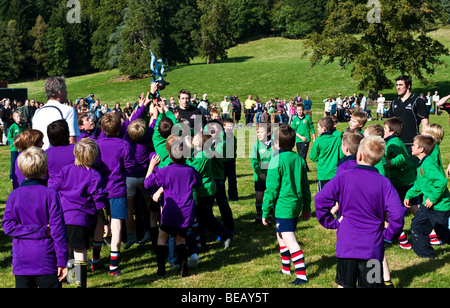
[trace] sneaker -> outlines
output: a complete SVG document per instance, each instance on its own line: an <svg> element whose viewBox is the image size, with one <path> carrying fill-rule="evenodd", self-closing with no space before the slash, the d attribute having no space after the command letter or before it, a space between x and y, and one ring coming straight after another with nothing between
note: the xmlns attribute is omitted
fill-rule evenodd
<svg viewBox="0 0 450 308"><path fill-rule="evenodd" d="M307 280L305 280L298 278L296 278L295 280L289 283L289 284L298 285L306 284L310 281Z"/></svg>
<svg viewBox="0 0 450 308"><path fill-rule="evenodd" d="M229 248L230 247L232 238L230 237L224 241L224 247L223 249L225 250Z"/></svg>
<svg viewBox="0 0 450 308"><path fill-rule="evenodd" d="M191 255L188 262L188 268L196 268L198 265L199 261L199 257L197 253L195 253Z"/></svg>
<svg viewBox="0 0 450 308"><path fill-rule="evenodd" d="M97 271L103 268L103 262L101 260L97 262L92 262L92 260L90 260L87 262L92 272L93 272Z"/></svg>
<svg viewBox="0 0 450 308"><path fill-rule="evenodd" d="M144 236L139 242L139 244L144 244L148 242L148 240L149 242L151 238L150 236L150 232L148 231L146 232L145 232Z"/></svg>
<svg viewBox="0 0 450 308"><path fill-rule="evenodd" d="M387 280L389 281L384 281L384 288L395 288L395 287L391 280Z"/></svg>
<svg viewBox="0 0 450 308"><path fill-rule="evenodd" d="M110 276L113 276L118 277L122 275L122 273L118 268L116 271L112 272L109 273Z"/></svg>
<svg viewBox="0 0 450 308"><path fill-rule="evenodd" d="M130 248L130 247L136 243L134 240L135 239L131 239L127 241L127 242L124 246L124 248L125 250Z"/></svg>

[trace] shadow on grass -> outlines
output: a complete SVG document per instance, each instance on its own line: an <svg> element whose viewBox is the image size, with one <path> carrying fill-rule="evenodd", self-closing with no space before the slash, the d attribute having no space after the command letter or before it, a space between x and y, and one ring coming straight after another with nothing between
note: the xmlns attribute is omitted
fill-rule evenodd
<svg viewBox="0 0 450 308"><path fill-rule="evenodd" d="M400 270L395 270L391 271L391 276L398 277L399 281L397 288L408 288L411 284L415 278L425 275L428 273L435 273L441 268L447 266L450 260L450 254L446 254L445 256L433 259L423 260L426 262L421 262L417 264L410 266ZM441 254L450 252L450 245L445 245L436 249L435 250L438 256Z"/></svg>

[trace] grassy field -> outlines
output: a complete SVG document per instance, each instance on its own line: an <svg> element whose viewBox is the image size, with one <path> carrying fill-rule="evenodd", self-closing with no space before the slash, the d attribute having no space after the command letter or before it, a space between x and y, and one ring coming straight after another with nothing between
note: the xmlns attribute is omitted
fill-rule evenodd
<svg viewBox="0 0 450 308"><path fill-rule="evenodd" d="M201 255L199 267L191 271L190 277L181 279L177 269L171 269L163 280L156 275L156 256L149 244L133 246L129 249L121 252L121 269L124 275L118 279L109 277L107 271L88 273L88 287L103 288L295 288L288 284L294 277L281 276L279 272L281 264L274 228L251 225L255 217L253 175L248 155L237 160L239 202L230 202L237 227L237 233L229 250L222 250L222 244L211 234L208 238L211 249ZM200 95L207 92L211 101L221 102L224 95L239 95L243 101L248 94L260 97L261 102L273 97L294 98L298 92L303 96L310 95L313 101L313 120L317 121L323 114L323 99L341 92L345 95L359 92L356 88L357 82L349 78L349 70L341 70L336 64L310 68L307 59L299 57L303 52L302 41L277 38L267 38L248 42L230 49L228 60L212 65L206 65L202 59L195 59L191 65L177 67L170 70L166 79L171 83L161 95L165 97L176 96L180 89L185 88ZM413 251L402 250L396 245L387 247L386 252L395 286L401 288L450 287L450 246L440 246L435 248L439 256L436 260L426 260L418 258ZM305 254L306 270L310 282L305 288L334 288L336 264L335 251L335 231L324 229L318 222L314 215L309 221L300 221L296 235ZM116 70L78 77L69 78L67 82L70 100L93 92L101 101L111 106L116 102L135 101L140 92L147 91L150 79L123 80ZM9 288L15 286L10 262L11 240L0 232L0 287ZM0 217L2 217L6 200L11 189L9 178L9 149L4 145L0 150ZM450 92L450 72L442 66L432 78L436 85L431 89L414 82L414 93L438 90L442 95ZM29 97L45 101L43 89L44 81L30 82L9 86L29 88ZM450 137L445 137L441 146L443 164L447 165L450 161ZM308 175L312 194L317 193L316 166L308 158L308 163L312 170ZM431 34L450 48L450 29L443 29ZM448 115L431 116L430 122L441 124L449 135ZM240 127L238 146L248 151L249 146ZM409 236L412 214L406 216L405 230ZM109 249L105 246L102 251L102 260L108 264ZM388 100L395 97L395 89L385 91ZM250 140L256 140L254 128L249 128L248 135ZM342 122L337 129L342 130L348 126ZM445 62L450 63L448 56Z"/></svg>

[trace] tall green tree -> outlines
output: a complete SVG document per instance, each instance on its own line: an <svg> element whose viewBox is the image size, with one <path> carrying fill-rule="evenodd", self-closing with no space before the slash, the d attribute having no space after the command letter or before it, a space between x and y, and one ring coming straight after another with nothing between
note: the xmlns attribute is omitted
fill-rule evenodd
<svg viewBox="0 0 450 308"><path fill-rule="evenodd" d="M2 60L0 66L0 79L9 81L9 82L18 80L21 70L23 66L24 55L21 46L22 42L22 38L21 33L17 27L17 22L12 19L2 26L0 24L0 58L4 60Z"/></svg>
<svg viewBox="0 0 450 308"><path fill-rule="evenodd" d="M47 47L45 43L45 38L48 28L48 26L41 15L36 18L36 22L32 29L28 32L33 41L33 45L31 51L30 51L32 59L34 60L34 69L36 73L36 79L45 74L47 67L47 60L46 55L47 51Z"/></svg>
<svg viewBox="0 0 450 308"><path fill-rule="evenodd" d="M316 33L311 35L305 46L312 49L311 64L316 65L323 61L327 64L336 61L343 67L352 66L351 75L355 80L359 80L358 89L375 93L383 89L393 88L394 82L388 78L387 73L407 74L415 77L425 84L430 82L426 75L433 75L437 66L443 64L441 56L450 54L448 50L439 42L427 36L427 30L436 23L436 13L426 0L386 0L377 3L382 6L367 7L367 1L357 0L330 0L329 5L330 14L322 34Z"/></svg>
<svg viewBox="0 0 450 308"><path fill-rule="evenodd" d="M199 48L199 52L202 57L206 58L208 64L216 62L219 58L223 59L227 59L227 50L231 44L232 40L231 36L228 31L227 21L229 20L229 13L228 8L225 2L221 0L198 0L197 2L201 13L200 22L200 29L196 36L197 38Z"/></svg>
<svg viewBox="0 0 450 308"><path fill-rule="evenodd" d="M93 32L91 40L92 44L91 52L92 54L92 67L100 71L110 69L109 60L109 51L114 43L109 40L111 35L120 24L122 22L122 18L121 14L127 4L127 0L105 0L100 2L100 4L97 10L96 19L98 19L98 26Z"/></svg>
<svg viewBox="0 0 450 308"><path fill-rule="evenodd" d="M150 72L150 52L152 39L152 30L148 21L150 17L149 12L150 0L128 0L128 8L124 17L124 26L120 34L120 38L121 54L119 58L118 68L122 74L133 76L138 76Z"/></svg>

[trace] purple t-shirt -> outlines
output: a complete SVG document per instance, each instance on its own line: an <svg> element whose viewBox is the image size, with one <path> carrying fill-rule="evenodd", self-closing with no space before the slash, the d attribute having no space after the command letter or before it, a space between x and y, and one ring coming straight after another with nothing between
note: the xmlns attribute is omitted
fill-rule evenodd
<svg viewBox="0 0 450 308"><path fill-rule="evenodd" d="M186 165L179 165L173 163L151 174L144 180L144 186L146 189L163 187L164 191L164 202L161 214L161 224L168 226L180 228L186 228L192 225L195 217L193 192L194 188L199 186L202 182L199 174L193 167Z"/></svg>

